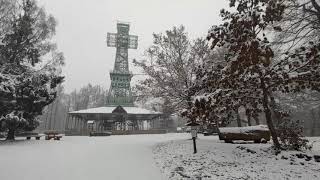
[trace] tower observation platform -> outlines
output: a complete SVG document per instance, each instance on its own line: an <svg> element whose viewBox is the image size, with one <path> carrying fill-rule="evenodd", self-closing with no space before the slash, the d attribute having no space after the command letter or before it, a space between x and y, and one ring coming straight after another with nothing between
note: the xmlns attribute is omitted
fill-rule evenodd
<svg viewBox="0 0 320 180"><path fill-rule="evenodd" d="M107 47L116 47L116 53L114 66L113 70L109 73L111 82L107 97L106 104L104 107L100 107L75 111L69 112L68 115L65 127L66 135L85 135L91 132L95 132L112 131L113 134L130 134L153 133L165 133L166 124L162 113L152 111L137 107L134 106L134 101L131 89L131 80L133 76L129 70L128 55L128 49L138 49L138 36L134 35L129 35L130 25L129 23L121 22L117 22L117 33L107 33Z"/></svg>

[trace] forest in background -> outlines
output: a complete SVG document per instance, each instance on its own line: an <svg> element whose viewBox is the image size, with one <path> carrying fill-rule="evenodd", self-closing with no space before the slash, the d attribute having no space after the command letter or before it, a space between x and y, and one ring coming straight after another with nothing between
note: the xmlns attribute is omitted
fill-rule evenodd
<svg viewBox="0 0 320 180"><path fill-rule="evenodd" d="M107 90L102 87L103 86L98 85L94 85L88 84L79 90L75 90L70 93L65 93L62 85L58 87L58 93L57 97L54 102L47 106L44 110L43 115L39 116L40 125L37 129L41 131L46 130L53 130L51 129L62 131L64 130L66 120L68 112L97 107L104 106L106 101Z"/></svg>

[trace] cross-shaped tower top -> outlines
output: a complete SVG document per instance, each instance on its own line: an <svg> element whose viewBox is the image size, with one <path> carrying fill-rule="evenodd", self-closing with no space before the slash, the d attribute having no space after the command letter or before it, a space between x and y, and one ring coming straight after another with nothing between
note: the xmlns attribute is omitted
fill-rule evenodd
<svg viewBox="0 0 320 180"><path fill-rule="evenodd" d="M117 25L117 33L107 33L107 45L110 47L116 47L117 49L115 62L114 67L114 72L118 72L125 73L129 72L128 59L128 49L137 49L138 43L138 36L133 35L129 35L130 24L126 23L118 22Z"/></svg>
<svg viewBox="0 0 320 180"><path fill-rule="evenodd" d="M128 49L137 49L138 43L138 36L130 35L129 34L130 25L127 23L117 22L117 33L107 33L107 45L110 47L116 47L116 55L113 72L110 72L111 84L108 95L107 100L107 106L116 106L120 105L125 106L133 106L133 100L131 92L130 82L131 82L132 75L129 71L128 58Z"/></svg>

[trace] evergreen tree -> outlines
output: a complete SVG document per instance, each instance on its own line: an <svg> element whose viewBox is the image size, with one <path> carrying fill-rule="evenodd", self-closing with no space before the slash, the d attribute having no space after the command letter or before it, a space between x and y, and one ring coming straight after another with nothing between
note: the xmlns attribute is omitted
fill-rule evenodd
<svg viewBox="0 0 320 180"><path fill-rule="evenodd" d="M50 41L55 32L55 21L53 17L47 15L43 9L38 7L35 0L23 0L18 2L20 4L11 22L10 30L5 34L1 40L0 48L1 70L0 78L2 78L0 82L0 99L6 99L0 103L0 112L2 129L8 130L8 134L7 139L14 139L14 133L18 130L25 130L29 131L34 129L40 124L37 120L37 116L41 115L44 107L53 102L56 97L56 86L63 82L63 77L60 75L61 71L60 67L63 63L64 59L62 53L57 52L55 44ZM36 65L41 63L45 64L37 67Z"/></svg>

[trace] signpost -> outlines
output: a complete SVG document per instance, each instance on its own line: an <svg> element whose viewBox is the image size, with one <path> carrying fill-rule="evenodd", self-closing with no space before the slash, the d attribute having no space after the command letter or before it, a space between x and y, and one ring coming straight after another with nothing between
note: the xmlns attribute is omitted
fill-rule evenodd
<svg viewBox="0 0 320 180"><path fill-rule="evenodd" d="M197 153L196 143L197 133L197 127L201 124L194 122L189 122L185 125L187 126L191 126L191 132L193 143L194 154Z"/></svg>

